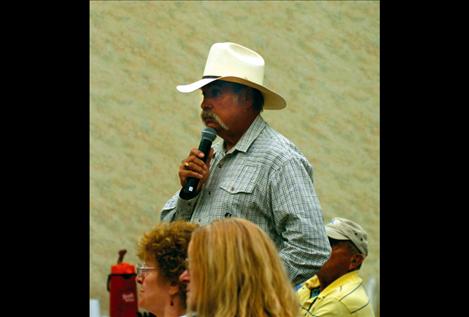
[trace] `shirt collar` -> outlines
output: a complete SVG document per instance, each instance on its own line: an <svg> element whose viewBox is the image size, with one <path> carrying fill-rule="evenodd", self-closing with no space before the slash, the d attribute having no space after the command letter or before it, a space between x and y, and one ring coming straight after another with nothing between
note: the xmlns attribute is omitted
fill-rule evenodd
<svg viewBox="0 0 469 317"><path fill-rule="evenodd" d="M232 153L236 150L243 152L247 152L252 143L254 142L266 125L266 123L259 113L250 126L238 141L233 148L232 148L226 153Z"/></svg>
<svg viewBox="0 0 469 317"><path fill-rule="evenodd" d="M318 279L317 275L314 275L314 276L305 282L304 284L307 288L311 290L312 289L319 287L320 285L319 279Z"/></svg>

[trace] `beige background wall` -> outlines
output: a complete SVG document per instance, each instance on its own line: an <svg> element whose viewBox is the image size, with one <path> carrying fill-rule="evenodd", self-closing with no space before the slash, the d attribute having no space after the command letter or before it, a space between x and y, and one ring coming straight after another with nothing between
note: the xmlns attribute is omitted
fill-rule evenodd
<svg viewBox="0 0 469 317"><path fill-rule="evenodd" d="M362 224L369 233L370 254L362 269L362 275L367 281L372 277L379 279L379 24L379 2L273 2L94 2L90 2L90 132L91 136L90 223L90 297L100 299L102 313L108 316L109 294L106 290L106 278L117 259L118 250L125 247L128 251L125 261L136 263L135 248L140 235L159 221L159 211L167 199L179 189L177 174L178 165L191 148L198 145L202 124L199 118L200 93L185 95L176 92L175 85L191 82L201 77L209 48L215 42L230 41L239 43L259 52L266 60L265 84L286 98L287 108L279 111L265 110L262 116L275 128L295 143L313 164L315 185L327 222L334 216L348 217Z"/></svg>

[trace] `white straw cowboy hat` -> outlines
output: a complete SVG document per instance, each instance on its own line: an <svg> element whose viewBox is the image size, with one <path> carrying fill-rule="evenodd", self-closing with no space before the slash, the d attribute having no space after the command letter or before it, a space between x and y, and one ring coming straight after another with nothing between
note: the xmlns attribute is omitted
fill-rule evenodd
<svg viewBox="0 0 469 317"><path fill-rule="evenodd" d="M204 70L202 79L190 84L176 86L177 90L183 93L187 93L192 92L216 80L220 80L242 84L256 89L260 91L264 98L264 109L281 109L286 107L286 101L279 95L263 85L264 71L264 59L256 52L250 49L235 43L227 42L222 43L216 43L211 46Z"/></svg>

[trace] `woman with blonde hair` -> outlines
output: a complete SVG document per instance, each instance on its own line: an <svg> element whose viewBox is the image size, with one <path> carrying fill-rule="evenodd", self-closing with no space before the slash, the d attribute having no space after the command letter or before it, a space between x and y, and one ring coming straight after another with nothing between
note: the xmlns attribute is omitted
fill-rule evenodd
<svg viewBox="0 0 469 317"><path fill-rule="evenodd" d="M181 281L188 283L187 289L188 293L187 297L188 311L197 313L197 317L297 317L299 313L299 304L295 293L273 242L259 226L244 219L228 218L215 221L208 225L198 228L193 232L188 250L188 268L180 277Z"/></svg>
<svg viewBox="0 0 469 317"><path fill-rule="evenodd" d="M138 302L139 308L143 308L155 315L159 317L178 317L184 315L186 308L186 285L179 280L179 277L186 268L187 249L193 230L199 225L183 221L178 221L170 223L161 223L157 225L151 230L143 235L138 244L138 256L145 264L137 266L137 282L140 284L138 298Z"/></svg>

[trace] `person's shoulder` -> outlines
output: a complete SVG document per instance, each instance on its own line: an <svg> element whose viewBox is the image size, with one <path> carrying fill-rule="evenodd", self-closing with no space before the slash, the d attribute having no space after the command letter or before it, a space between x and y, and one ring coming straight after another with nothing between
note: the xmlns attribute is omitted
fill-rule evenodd
<svg viewBox="0 0 469 317"><path fill-rule="evenodd" d="M264 128L256 141L256 145L261 149L267 153L265 154L272 156L277 157L284 160L299 159L305 159L304 155L294 143L286 137L268 125Z"/></svg>
<svg viewBox="0 0 469 317"><path fill-rule="evenodd" d="M279 132L266 123L266 125L260 135L261 136L269 140L272 145L283 144L294 145L291 141Z"/></svg>
<svg viewBox="0 0 469 317"><path fill-rule="evenodd" d="M363 285L362 279L358 276L356 272L352 272L341 276L328 286L325 290L321 292L320 297L328 298L330 300L334 300L342 302L355 297L362 295L360 290L364 290Z"/></svg>
<svg viewBox="0 0 469 317"><path fill-rule="evenodd" d="M358 311L366 309L371 309L368 297L362 283L356 282L353 282L342 285L340 293L336 294L337 299L352 313L358 312Z"/></svg>

